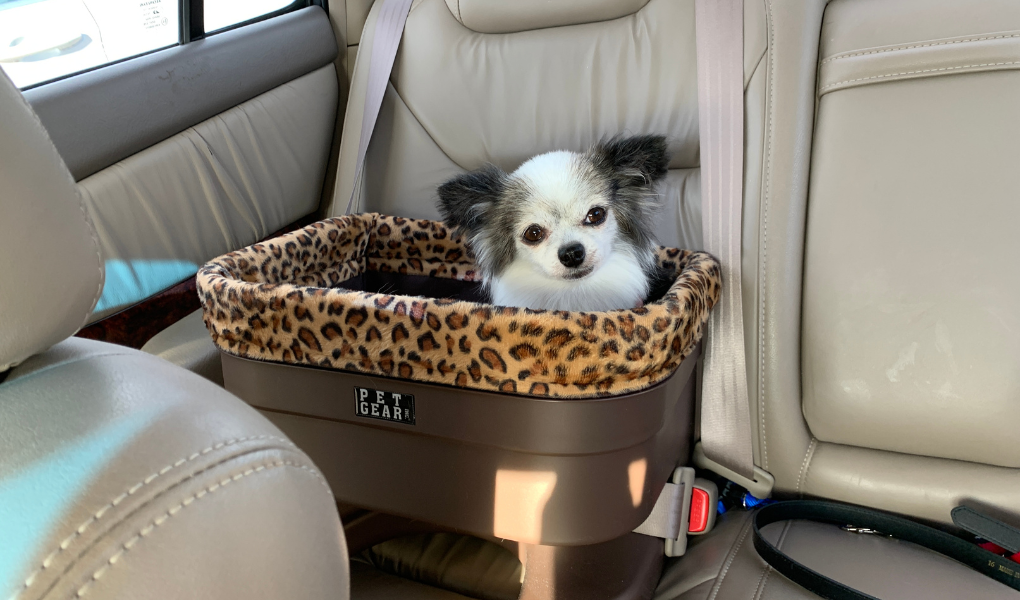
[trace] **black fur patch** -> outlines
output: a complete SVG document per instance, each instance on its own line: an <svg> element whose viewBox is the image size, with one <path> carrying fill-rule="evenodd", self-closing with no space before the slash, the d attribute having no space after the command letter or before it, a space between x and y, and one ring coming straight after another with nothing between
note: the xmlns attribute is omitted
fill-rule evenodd
<svg viewBox="0 0 1020 600"><path fill-rule="evenodd" d="M661 267L655 266L644 269L649 282L649 291L647 296L644 300L644 304L648 304L660 300L668 291L673 283L676 276L675 272L671 272Z"/></svg>
<svg viewBox="0 0 1020 600"><path fill-rule="evenodd" d="M612 206L623 235L638 249L649 249L648 256L655 243L652 233L652 220L661 203L652 190L652 184L666 175L669 161L668 147L664 135L645 135L630 137L616 137L597 143L585 154L595 170L609 181L612 191Z"/></svg>
<svg viewBox="0 0 1020 600"><path fill-rule="evenodd" d="M521 191L502 170L492 164L458 176L438 187L438 208L446 224L457 228L468 238L468 243L479 257L479 262L483 264L493 273L498 274L513 261L515 254L514 235L506 235L514 229L520 204L512 201Z"/></svg>
<svg viewBox="0 0 1020 600"><path fill-rule="evenodd" d="M439 202L438 207L446 224L457 227L470 237L477 235L486 223L488 210L499 202L506 188L507 174L494 165L487 165L480 169L460 175L441 185L438 189Z"/></svg>
<svg viewBox="0 0 1020 600"><path fill-rule="evenodd" d="M595 144L589 152L594 165L601 171L609 173L622 186L635 186L648 187L666 175L669 161L668 147L665 136L657 135L642 135L644 136L622 137L618 136Z"/></svg>

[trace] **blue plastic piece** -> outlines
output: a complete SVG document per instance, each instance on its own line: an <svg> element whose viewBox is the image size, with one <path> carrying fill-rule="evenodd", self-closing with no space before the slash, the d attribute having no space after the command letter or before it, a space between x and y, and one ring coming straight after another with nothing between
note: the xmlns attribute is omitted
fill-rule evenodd
<svg viewBox="0 0 1020 600"><path fill-rule="evenodd" d="M742 503L745 509L752 509L776 502L770 499L760 499L747 492L746 491L742 498Z"/></svg>
<svg viewBox="0 0 1020 600"><path fill-rule="evenodd" d="M720 500L717 504L717 514L721 515L727 512L727 510L723 502Z"/></svg>

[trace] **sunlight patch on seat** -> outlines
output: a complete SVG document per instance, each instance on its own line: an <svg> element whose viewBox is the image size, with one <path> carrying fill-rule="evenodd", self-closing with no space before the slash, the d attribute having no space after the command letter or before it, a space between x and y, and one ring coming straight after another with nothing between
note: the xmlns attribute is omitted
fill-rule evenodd
<svg viewBox="0 0 1020 600"><path fill-rule="evenodd" d="M23 468L21 472L5 478L0 485L0 598L14 598L23 590L26 578L35 570L44 557L39 554L61 540L53 538L58 529L69 524L62 522L62 518L75 500L81 498L81 493L130 441L138 435L153 419L155 410L129 416L60 447L40 460Z"/></svg>
<svg viewBox="0 0 1020 600"><path fill-rule="evenodd" d="M95 309L96 313L129 306L195 275L199 266L193 262L178 260L115 260L105 260L106 278L103 292Z"/></svg>

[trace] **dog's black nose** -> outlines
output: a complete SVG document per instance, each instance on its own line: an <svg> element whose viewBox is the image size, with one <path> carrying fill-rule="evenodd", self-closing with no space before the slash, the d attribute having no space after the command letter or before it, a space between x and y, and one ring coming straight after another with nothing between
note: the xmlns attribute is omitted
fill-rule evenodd
<svg viewBox="0 0 1020 600"><path fill-rule="evenodd" d="M561 247L558 251L558 258L563 265L570 268L576 267L582 264L585 258L585 247L580 243L576 242Z"/></svg>

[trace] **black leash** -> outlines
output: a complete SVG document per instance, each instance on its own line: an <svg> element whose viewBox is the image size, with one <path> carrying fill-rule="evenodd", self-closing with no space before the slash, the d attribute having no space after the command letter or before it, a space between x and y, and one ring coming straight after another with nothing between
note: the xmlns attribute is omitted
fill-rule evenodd
<svg viewBox="0 0 1020 600"><path fill-rule="evenodd" d="M871 530L925 547L951 558L1020 592L1020 565L951 534L899 517L860 507L830 502L799 500L779 502L760 508L753 518L754 547L762 558L780 573L809 591L829 600L880 600L872 596L831 579L795 561L761 536L761 528L772 523L797 519Z"/></svg>

